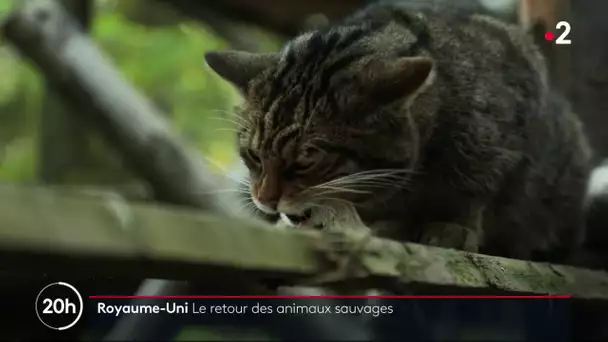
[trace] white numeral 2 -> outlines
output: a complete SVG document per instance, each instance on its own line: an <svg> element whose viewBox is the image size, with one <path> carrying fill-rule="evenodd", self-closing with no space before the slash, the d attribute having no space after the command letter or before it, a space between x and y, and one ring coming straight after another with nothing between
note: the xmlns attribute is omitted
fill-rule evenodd
<svg viewBox="0 0 608 342"><path fill-rule="evenodd" d="M566 39L569 34L571 30L571 28L570 24L566 21L561 21L557 23L556 27L557 31L564 27L564 30L558 38L556 39L555 44L563 44L567 45L571 44L571 40L570 39Z"/></svg>

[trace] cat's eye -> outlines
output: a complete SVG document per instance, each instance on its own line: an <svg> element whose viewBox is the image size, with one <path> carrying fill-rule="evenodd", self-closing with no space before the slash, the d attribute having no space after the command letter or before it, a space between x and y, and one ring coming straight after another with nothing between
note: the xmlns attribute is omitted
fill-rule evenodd
<svg viewBox="0 0 608 342"><path fill-rule="evenodd" d="M293 163L288 167L284 170L283 175L286 179L292 179L305 174L311 169L314 164L314 163L307 164L298 162L294 162L296 163Z"/></svg>
<svg viewBox="0 0 608 342"><path fill-rule="evenodd" d="M301 156L306 159L311 158L313 158L315 155L316 154L320 153L320 150L317 148L313 146L307 146L303 148L301 152Z"/></svg>
<svg viewBox="0 0 608 342"><path fill-rule="evenodd" d="M304 174L310 171L320 160L319 154L321 151L315 147L311 146L307 146L302 149L299 156L296 161L289 166L285 171L286 175L291 176L296 176Z"/></svg>
<svg viewBox="0 0 608 342"><path fill-rule="evenodd" d="M313 167L315 163L316 162L310 161L305 163L301 162L298 162L291 165L290 169L297 173L302 173L307 171Z"/></svg>

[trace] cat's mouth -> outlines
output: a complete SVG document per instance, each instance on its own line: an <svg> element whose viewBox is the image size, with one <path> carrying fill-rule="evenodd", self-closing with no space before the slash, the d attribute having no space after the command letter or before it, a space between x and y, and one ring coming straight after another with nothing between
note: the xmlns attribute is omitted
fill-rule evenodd
<svg viewBox="0 0 608 342"><path fill-rule="evenodd" d="M289 214L284 214L289 220L291 222L295 225L298 225L306 223L312 216L312 209L308 209L303 212L303 213L299 215Z"/></svg>
<svg viewBox="0 0 608 342"><path fill-rule="evenodd" d="M287 222L290 225L294 227L303 228L322 229L324 225L320 224L315 224L314 222L312 209L308 209L303 212L299 214L291 214L281 213L282 220Z"/></svg>

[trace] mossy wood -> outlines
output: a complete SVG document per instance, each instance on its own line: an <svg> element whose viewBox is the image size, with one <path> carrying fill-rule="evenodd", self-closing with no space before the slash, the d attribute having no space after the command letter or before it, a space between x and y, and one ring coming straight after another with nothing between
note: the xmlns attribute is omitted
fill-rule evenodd
<svg viewBox="0 0 608 342"><path fill-rule="evenodd" d="M285 284L299 284L303 277L312 277L331 269L316 248L320 233L282 229L257 223L225 218L188 209L129 203L114 195L71 195L41 188L0 185L0 252L3 270L12 271L78 272L82 274L119 276L128 275L145 278L161 278L211 281L215 277L232 277L244 282L273 279ZM418 285L444 292L457 291L518 293L565 294L588 298L608 299L608 275L604 272L500 258L374 238L369 244L366 252L361 254L361 260L374 284L361 282L360 286L388 287Z"/></svg>

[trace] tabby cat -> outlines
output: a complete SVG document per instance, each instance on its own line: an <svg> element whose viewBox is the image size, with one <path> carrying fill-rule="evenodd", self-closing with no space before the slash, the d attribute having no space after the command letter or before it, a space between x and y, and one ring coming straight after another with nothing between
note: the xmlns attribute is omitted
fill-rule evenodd
<svg viewBox="0 0 608 342"><path fill-rule="evenodd" d="M515 258L551 261L566 255L583 240L582 205L589 168L590 152L577 117L570 112L567 104L549 88L544 60L530 38L517 28L488 17L431 8L409 9L399 5L373 5L338 24L302 34L286 44L279 53L252 53L236 51L210 52L204 56L209 67L240 90L247 101L238 113L240 154L250 173L252 199L259 210L267 214L280 214L286 222L298 227L323 227L353 208L368 228L385 227L377 233L386 237Z"/></svg>

